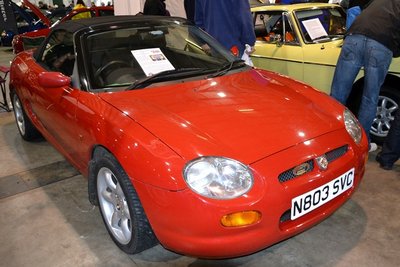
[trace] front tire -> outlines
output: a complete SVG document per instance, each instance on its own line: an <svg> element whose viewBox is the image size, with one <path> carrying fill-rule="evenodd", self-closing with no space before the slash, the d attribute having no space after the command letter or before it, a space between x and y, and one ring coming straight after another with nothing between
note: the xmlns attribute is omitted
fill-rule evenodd
<svg viewBox="0 0 400 267"><path fill-rule="evenodd" d="M100 158L95 159L93 171L94 171L96 182L97 198L100 210L103 220L110 235L113 240L120 249L129 254L135 254L147 249L157 244L157 240L154 235L137 194L128 176L114 157L106 151Z"/></svg>
<svg viewBox="0 0 400 267"><path fill-rule="evenodd" d="M26 114L21 102L18 96L14 91L11 95L12 100L13 110L16 121L17 127L22 138L27 141L33 141L39 138L41 135L39 132L32 123Z"/></svg>

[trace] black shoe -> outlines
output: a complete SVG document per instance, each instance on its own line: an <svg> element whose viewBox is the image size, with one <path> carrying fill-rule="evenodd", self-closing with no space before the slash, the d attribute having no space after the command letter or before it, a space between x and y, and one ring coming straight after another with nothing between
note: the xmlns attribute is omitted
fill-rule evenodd
<svg viewBox="0 0 400 267"><path fill-rule="evenodd" d="M375 160L380 163L381 161L381 156L382 152L379 152L376 156Z"/></svg>
<svg viewBox="0 0 400 267"><path fill-rule="evenodd" d="M393 168L393 163L392 165L386 164L384 164L380 163L380 168L384 169L385 170L392 170Z"/></svg>
<svg viewBox="0 0 400 267"><path fill-rule="evenodd" d="M381 157L381 152L379 152L376 156L375 160L376 158L376 160L379 164L380 168L384 169L385 170L392 170L393 168L393 164L383 163Z"/></svg>

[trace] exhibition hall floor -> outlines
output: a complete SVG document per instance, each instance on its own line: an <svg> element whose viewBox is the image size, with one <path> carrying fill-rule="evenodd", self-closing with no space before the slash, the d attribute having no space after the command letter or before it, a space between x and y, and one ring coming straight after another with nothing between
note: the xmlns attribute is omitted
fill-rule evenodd
<svg viewBox="0 0 400 267"><path fill-rule="evenodd" d="M399 266L400 262L400 183L400 160L391 172L380 169L375 159L376 152L370 154L363 181L351 200L330 217L310 230L251 255L237 258L220 260L207 260L184 256L167 250L160 245L154 247L136 255L128 255L119 250L113 243L106 230L97 207L92 206L88 201L86 180L56 151L46 141L26 142L21 139L15 124L13 113L0 110L0 233L1 241L0 248L1 266L127 266L289 266ZM13 56L9 48L0 47L0 65L7 65Z"/></svg>

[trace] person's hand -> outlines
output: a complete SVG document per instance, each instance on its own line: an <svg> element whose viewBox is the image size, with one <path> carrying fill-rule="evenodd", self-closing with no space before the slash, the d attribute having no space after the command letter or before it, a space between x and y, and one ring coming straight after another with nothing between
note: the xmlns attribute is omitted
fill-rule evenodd
<svg viewBox="0 0 400 267"><path fill-rule="evenodd" d="M251 45L246 44L246 47L244 52L249 55L253 53L255 51L255 47L253 46L249 46Z"/></svg>
<svg viewBox="0 0 400 267"><path fill-rule="evenodd" d="M249 47L251 48L250 52L247 53L249 54L253 54L251 53L255 52L255 50L256 50L254 46Z"/></svg>
<svg viewBox="0 0 400 267"><path fill-rule="evenodd" d="M203 44L201 47L204 52L209 55L211 54L211 49L208 44Z"/></svg>

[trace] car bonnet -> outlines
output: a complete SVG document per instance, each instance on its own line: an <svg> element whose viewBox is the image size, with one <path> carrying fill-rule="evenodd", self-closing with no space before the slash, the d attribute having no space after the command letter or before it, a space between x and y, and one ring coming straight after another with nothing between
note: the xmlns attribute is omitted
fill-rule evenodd
<svg viewBox="0 0 400 267"><path fill-rule="evenodd" d="M343 124L336 119L342 111L337 103L321 93L303 84L281 76L277 74L262 75L257 71L253 70L211 79L181 83L176 83L163 86L157 86L124 92L100 94L103 99L140 124L184 158L189 160L199 156L212 155L224 156L236 159L248 164L272 154L321 135L328 132L343 128ZM314 99L321 100L319 105ZM311 94L313 102L307 94Z"/></svg>
<svg viewBox="0 0 400 267"><path fill-rule="evenodd" d="M51 23L49 19L42 13L38 7L31 3L27 0L23 0L24 5L26 6L35 13L44 24L49 27L51 26Z"/></svg>

